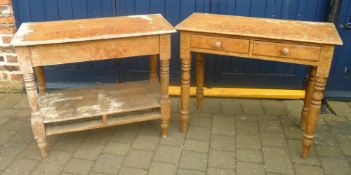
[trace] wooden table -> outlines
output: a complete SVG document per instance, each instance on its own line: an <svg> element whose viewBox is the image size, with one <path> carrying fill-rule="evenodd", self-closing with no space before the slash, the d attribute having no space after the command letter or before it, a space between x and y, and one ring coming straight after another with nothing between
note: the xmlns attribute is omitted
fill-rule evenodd
<svg viewBox="0 0 351 175"><path fill-rule="evenodd" d="M71 20L22 24L12 41L12 45L15 46L30 106L32 110L31 121L33 133L43 156L47 156L47 145L46 136L56 134L111 126L156 119L161 119L162 136L166 137L168 132L170 113L170 104L168 92L169 81L170 33L174 33L175 29L159 14L149 15ZM46 90L43 66L79 62L131 57L143 55L150 55L150 80L117 84L101 85L87 88L62 90L48 94ZM40 91L38 96L34 75L33 67L35 67ZM160 84L158 81L157 64L158 54L160 61Z"/></svg>
<svg viewBox="0 0 351 175"><path fill-rule="evenodd" d="M180 31L181 38L180 43L181 71L181 130L184 134L188 129L189 111L189 98L190 78L191 60L192 52L196 53L196 84L197 88L196 95L198 109L201 109L203 101L204 71L204 53L242 57L250 59L255 59L307 65L311 67L310 74L306 89L306 94L303 109L301 115L301 126L305 131L303 138L303 147L301 155L303 158L307 158L311 145L321 107L323 97L323 93L326 84L333 55L335 45L342 45L342 42L333 24L325 23L294 21L269 19L209 14L195 13L176 26L176 29Z"/></svg>

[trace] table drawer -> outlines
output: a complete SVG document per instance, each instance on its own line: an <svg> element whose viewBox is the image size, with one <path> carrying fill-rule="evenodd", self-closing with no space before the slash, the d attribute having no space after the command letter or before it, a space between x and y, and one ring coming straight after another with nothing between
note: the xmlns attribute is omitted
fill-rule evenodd
<svg viewBox="0 0 351 175"><path fill-rule="evenodd" d="M268 42L258 41L254 41L252 54L255 55L267 56L278 57L284 57L296 59L309 60L317 61L319 59L321 48L316 46L297 45L293 44L282 43Z"/></svg>
<svg viewBox="0 0 351 175"><path fill-rule="evenodd" d="M204 49L220 51L232 52L241 53L248 53L249 51L249 47L250 43L249 40L221 37L212 36L196 35L192 35L191 38L191 47L193 48Z"/></svg>

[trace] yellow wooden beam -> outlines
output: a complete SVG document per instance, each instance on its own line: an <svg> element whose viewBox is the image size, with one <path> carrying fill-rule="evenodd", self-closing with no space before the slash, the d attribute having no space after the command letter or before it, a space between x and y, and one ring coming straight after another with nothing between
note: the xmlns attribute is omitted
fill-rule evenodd
<svg viewBox="0 0 351 175"><path fill-rule="evenodd" d="M276 99L303 99L305 95L305 91L303 90L296 90L274 89L265 89L245 88L204 88L204 95L210 97L228 97L249 98L255 98ZM180 87L178 86L170 86L169 89L169 94L173 96L179 96L180 94ZM191 86L190 91L191 96L194 96L196 92L196 87L192 87Z"/></svg>

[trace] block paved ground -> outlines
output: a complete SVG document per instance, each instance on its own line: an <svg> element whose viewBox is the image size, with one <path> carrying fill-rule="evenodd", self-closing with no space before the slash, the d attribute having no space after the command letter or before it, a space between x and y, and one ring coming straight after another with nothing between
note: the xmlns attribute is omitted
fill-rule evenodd
<svg viewBox="0 0 351 175"><path fill-rule="evenodd" d="M284 100L230 99L206 98L203 111L195 112L195 100L191 98L191 118L189 131L185 136L179 132L179 98L172 98L172 116L169 137L165 139L160 139L160 128L159 121L154 121L102 129L58 135L49 137L49 157L42 159L36 144L33 140L30 125L30 112L25 94L0 94L0 174L6 175L47 174L80 174L161 175L175 174L182 175L231 175L276 174L339 175L351 175L351 103L341 102L332 102L328 104L337 115L329 114L321 115L313 149L309 159L303 161L299 156L300 146L302 133L298 126L302 100Z"/></svg>

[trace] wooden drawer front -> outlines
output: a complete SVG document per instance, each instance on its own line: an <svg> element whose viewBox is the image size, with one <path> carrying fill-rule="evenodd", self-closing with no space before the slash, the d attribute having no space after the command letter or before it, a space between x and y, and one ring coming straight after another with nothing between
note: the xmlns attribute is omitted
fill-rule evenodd
<svg viewBox="0 0 351 175"><path fill-rule="evenodd" d="M209 36L197 35L192 35L191 38L191 46L192 48L205 49L221 51L233 52L240 53L248 53L249 51L249 47L250 43L249 40L242 39L238 39L222 37Z"/></svg>
<svg viewBox="0 0 351 175"><path fill-rule="evenodd" d="M307 46L291 44L268 42L254 41L253 48L253 52L252 50L253 55L269 56L278 57L284 57L298 59L308 60L312 60L316 61L319 60L320 52L321 48L319 47L311 46Z"/></svg>

